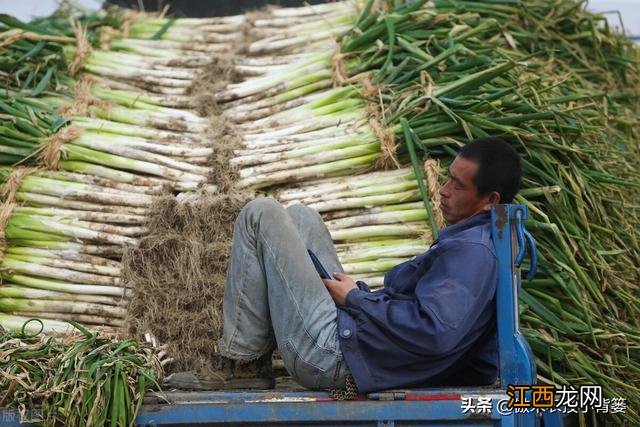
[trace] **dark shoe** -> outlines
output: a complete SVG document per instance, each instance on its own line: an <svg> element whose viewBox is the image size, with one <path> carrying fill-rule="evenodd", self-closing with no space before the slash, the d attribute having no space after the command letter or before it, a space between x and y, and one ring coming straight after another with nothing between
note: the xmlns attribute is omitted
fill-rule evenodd
<svg viewBox="0 0 640 427"><path fill-rule="evenodd" d="M204 371L199 372L193 371L175 373L166 378L165 387L187 390L218 390L241 389L271 389L275 387L271 361L271 354L270 352L253 361L243 361L233 360L216 354L212 361L212 366Z"/></svg>

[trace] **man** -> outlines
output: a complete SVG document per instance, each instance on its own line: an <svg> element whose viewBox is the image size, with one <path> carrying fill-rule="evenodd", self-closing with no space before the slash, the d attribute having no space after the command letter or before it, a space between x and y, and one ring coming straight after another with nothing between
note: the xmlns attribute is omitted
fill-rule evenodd
<svg viewBox="0 0 640 427"><path fill-rule="evenodd" d="M343 273L330 236L319 215L311 209L298 205L285 209L273 199L260 198L248 203L237 218L223 305L224 328L215 367L207 374L175 374L169 385L190 388L268 387L274 385L270 373L270 354L277 345L288 372L303 386L315 389L343 388L354 383L360 393L399 387L442 385L480 385L493 383L497 374L497 349L495 311L497 271L495 252L490 237L490 209L494 204L511 202L519 188L522 174L519 156L511 146L496 137L474 140L463 147L449 168L449 179L440 191L442 212L449 225L440 231L438 239L425 253L395 267L386 274L383 289L373 292L362 282L357 282ZM334 276L334 280L320 279L307 253L310 248Z"/></svg>

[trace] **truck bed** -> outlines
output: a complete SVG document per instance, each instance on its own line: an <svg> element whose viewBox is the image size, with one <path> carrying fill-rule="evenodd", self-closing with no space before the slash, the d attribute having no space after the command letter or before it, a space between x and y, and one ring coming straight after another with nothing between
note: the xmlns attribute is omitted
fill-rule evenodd
<svg viewBox="0 0 640 427"><path fill-rule="evenodd" d="M277 425L300 426L440 426L448 425L483 426L500 425L501 418L496 409L496 402L506 397L503 389L489 387L467 388L447 388L396 390L370 394L351 401L335 401L326 392L308 391L289 383L279 384L275 390L261 391L197 392L175 391L166 392L163 396L148 394L137 419L138 425L175 426L195 425L204 426L273 426ZM462 413L462 398L472 398L474 402L478 397L491 398L494 404L489 413Z"/></svg>

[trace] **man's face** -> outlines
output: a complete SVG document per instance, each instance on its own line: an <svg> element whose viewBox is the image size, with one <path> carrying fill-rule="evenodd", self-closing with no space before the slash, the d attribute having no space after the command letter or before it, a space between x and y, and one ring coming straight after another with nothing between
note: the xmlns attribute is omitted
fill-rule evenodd
<svg viewBox="0 0 640 427"><path fill-rule="evenodd" d="M482 211L487 211L491 209L492 204L499 203L499 193L493 192L487 195L479 196L474 180L479 167L478 163L472 160L457 156L449 167L448 176L448 180L444 186L442 186L439 192L441 196L440 208L446 221L450 224L454 224L464 220Z"/></svg>

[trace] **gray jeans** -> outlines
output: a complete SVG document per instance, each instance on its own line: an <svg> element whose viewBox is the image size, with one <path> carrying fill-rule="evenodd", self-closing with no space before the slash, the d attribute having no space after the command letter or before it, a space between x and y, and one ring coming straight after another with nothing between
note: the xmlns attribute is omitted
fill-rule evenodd
<svg viewBox="0 0 640 427"><path fill-rule="evenodd" d="M232 251L228 271L223 304L224 318L223 335L219 343L219 350L223 355L236 360L253 360L278 347L288 373L299 383L307 388L320 389L344 386L346 368L337 338L337 308L311 262L307 249L311 249L329 272L343 272L330 235L319 214L312 209L297 204L286 209L276 200L269 198L259 198L247 204L241 211L235 223Z"/></svg>

